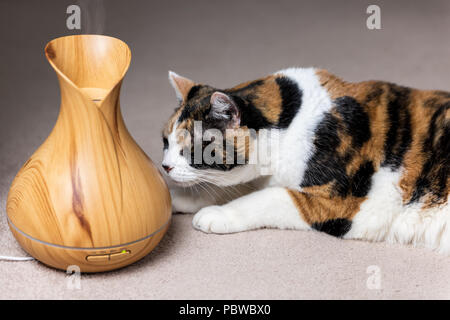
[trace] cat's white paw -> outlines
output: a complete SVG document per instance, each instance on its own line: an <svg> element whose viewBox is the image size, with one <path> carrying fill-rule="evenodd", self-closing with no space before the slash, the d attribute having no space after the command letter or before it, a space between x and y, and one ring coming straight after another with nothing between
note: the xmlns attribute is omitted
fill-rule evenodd
<svg viewBox="0 0 450 320"><path fill-rule="evenodd" d="M247 230L244 224L237 218L235 213L230 209L223 206L210 206L202 209L194 216L193 221L193 227L198 230L208 233L217 233L221 234L237 232Z"/></svg>

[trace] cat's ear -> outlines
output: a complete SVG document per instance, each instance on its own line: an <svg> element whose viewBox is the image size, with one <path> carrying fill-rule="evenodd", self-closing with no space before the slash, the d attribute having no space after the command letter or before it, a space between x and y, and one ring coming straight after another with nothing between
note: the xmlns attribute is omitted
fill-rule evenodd
<svg viewBox="0 0 450 320"><path fill-rule="evenodd" d="M240 115L239 110L236 104L231 97L224 93L220 92L214 92L211 97L210 104L211 102L211 109L209 115L210 117L218 120L222 120L227 122L227 128L235 128L239 127L240 123Z"/></svg>
<svg viewBox="0 0 450 320"><path fill-rule="evenodd" d="M195 84L193 81L187 78L181 76L175 73L176 72L169 71L169 80L172 86L175 90L177 98L178 99L180 103L185 101L189 92L191 89Z"/></svg>

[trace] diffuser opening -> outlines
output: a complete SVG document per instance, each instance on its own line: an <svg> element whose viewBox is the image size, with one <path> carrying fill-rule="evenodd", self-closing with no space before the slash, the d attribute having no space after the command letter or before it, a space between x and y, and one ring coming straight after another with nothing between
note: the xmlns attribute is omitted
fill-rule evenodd
<svg viewBox="0 0 450 320"><path fill-rule="evenodd" d="M96 103L100 104L105 97L123 77L130 63L131 57L131 53L127 45L120 40L111 37L99 35L77 35L59 38L52 41L46 46L45 51L47 58L56 71L69 80Z"/></svg>

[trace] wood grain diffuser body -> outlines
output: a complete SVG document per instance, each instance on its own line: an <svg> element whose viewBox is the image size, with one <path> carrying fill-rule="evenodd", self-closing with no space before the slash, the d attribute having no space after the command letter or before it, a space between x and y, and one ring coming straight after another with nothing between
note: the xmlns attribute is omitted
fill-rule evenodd
<svg viewBox="0 0 450 320"><path fill-rule="evenodd" d="M57 74L61 91L61 103L60 112L56 125L47 139L23 166L12 183L7 202L8 223L16 239L29 254L46 264L55 268L64 269L71 265L78 265L82 272L99 272L123 267L145 256L158 244L168 227L171 216L170 196L163 178L152 162L135 142L126 128L120 111L119 98L121 83L130 63L131 55L129 48L124 42L111 37L96 35L78 35L59 38L48 43L45 49L46 57Z"/></svg>

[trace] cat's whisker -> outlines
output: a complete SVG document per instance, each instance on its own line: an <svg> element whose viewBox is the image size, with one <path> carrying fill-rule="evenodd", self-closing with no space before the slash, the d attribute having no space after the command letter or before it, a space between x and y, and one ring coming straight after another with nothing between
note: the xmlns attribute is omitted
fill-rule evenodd
<svg viewBox="0 0 450 320"><path fill-rule="evenodd" d="M202 185L201 181L198 185L200 187L210 196L212 200L216 200L215 199L214 195L212 195L206 186Z"/></svg>
<svg viewBox="0 0 450 320"><path fill-rule="evenodd" d="M219 186L213 184L209 181L207 179L201 178L203 179L203 183L207 183L203 186L206 188L210 188L208 189L216 195L219 200L221 197L221 195L214 189ZM232 200L233 198L228 195L230 194L225 193L225 194L229 199L227 200ZM201 181L200 183L202 183Z"/></svg>

